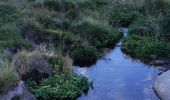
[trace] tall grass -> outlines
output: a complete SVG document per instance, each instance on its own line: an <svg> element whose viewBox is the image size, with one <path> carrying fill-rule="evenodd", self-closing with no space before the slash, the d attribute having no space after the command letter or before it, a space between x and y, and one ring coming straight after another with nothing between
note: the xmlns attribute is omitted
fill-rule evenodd
<svg viewBox="0 0 170 100"><path fill-rule="evenodd" d="M14 67L12 66L10 62L6 61L2 61L2 60L1 58L0 67L0 91L1 93L10 88L14 85L16 85L19 79L18 75L15 71Z"/></svg>

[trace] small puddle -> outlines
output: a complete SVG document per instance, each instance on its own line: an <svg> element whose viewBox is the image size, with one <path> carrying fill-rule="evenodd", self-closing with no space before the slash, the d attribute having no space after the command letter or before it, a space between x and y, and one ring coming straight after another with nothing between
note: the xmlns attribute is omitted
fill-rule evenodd
<svg viewBox="0 0 170 100"><path fill-rule="evenodd" d="M153 83L156 78L161 71L155 66L147 65L139 61L133 59L122 53L120 45L122 43L118 43L115 48L111 50L100 59L98 60L96 64L91 66L91 67L83 67L76 66L74 67L74 71L79 74L82 74L88 77L89 81L93 83L93 84L92 88L90 88L87 94L83 94L82 96L77 99L80 100L159 100L155 93L153 89ZM128 29L126 28L122 28L125 38L128 34Z"/></svg>

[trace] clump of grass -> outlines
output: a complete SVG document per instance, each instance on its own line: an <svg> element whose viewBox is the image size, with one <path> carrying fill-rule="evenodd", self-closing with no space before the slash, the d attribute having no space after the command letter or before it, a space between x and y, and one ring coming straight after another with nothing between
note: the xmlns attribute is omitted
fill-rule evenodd
<svg viewBox="0 0 170 100"><path fill-rule="evenodd" d="M15 69L18 73L21 79L26 80L31 79L35 80L39 80L45 77L46 77L52 73L52 68L50 64L49 63L49 59L46 55L36 51L30 52L26 52L22 51L22 52L17 53L14 57L12 62Z"/></svg>
<svg viewBox="0 0 170 100"><path fill-rule="evenodd" d="M16 85L19 80L18 74L16 73L14 68L10 62L6 61L2 61L0 64L0 93L5 92L5 90L7 90L13 86L14 85Z"/></svg>

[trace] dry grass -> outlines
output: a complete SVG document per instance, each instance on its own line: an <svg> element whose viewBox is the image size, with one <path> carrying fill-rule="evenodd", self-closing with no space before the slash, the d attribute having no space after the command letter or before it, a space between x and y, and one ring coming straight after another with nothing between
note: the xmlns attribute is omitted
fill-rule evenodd
<svg viewBox="0 0 170 100"><path fill-rule="evenodd" d="M11 64L12 63L10 63L7 61L2 61L0 64L0 92L3 92L10 87L18 82L19 78L17 73L15 71Z"/></svg>
<svg viewBox="0 0 170 100"><path fill-rule="evenodd" d="M47 74L51 72L51 70L52 70L48 61L48 57L46 55L36 51L31 52L23 51L21 52L20 52L14 56L12 63L16 70L19 74L19 75L21 78L23 74L24 75L34 69L39 70L37 71L44 73L42 72L47 72Z"/></svg>

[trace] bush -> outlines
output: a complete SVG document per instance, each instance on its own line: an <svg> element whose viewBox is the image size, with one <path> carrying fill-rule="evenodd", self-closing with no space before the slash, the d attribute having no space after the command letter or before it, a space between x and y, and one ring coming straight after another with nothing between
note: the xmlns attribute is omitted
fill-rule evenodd
<svg viewBox="0 0 170 100"><path fill-rule="evenodd" d="M92 46L88 45L81 44L77 46L71 51L71 53L70 54L74 61L74 64L77 65L84 66L93 64L97 59L98 57L98 52L96 48Z"/></svg>
<svg viewBox="0 0 170 100"><path fill-rule="evenodd" d="M124 39L123 38L122 46L122 50L128 54L129 54L134 57L141 58L142 60L146 60L146 61L150 60L165 59L169 57L170 56L169 54L170 48L169 44L162 40L156 40L155 38L149 37L143 37L136 35L132 35L128 37Z"/></svg>
<svg viewBox="0 0 170 100"><path fill-rule="evenodd" d="M88 89L88 82L86 78L82 76L79 76L75 74L71 73L64 73L62 74L55 74L55 75L43 80L38 83L37 83L34 81L29 81L28 80L27 85L31 92L32 92L36 95L37 99L50 100L54 99L57 100L74 100L79 96L81 95L81 91L87 91Z"/></svg>
<svg viewBox="0 0 170 100"><path fill-rule="evenodd" d="M50 9L54 10L58 12L63 13L64 11L64 15L65 14L67 18L72 19L78 18L77 17L79 14L79 10L76 9L79 9L77 4L75 3L77 3L76 0L71 0L73 1L67 0L45 0L44 3L44 5Z"/></svg>
<svg viewBox="0 0 170 100"><path fill-rule="evenodd" d="M163 17L155 17L150 15L146 15L148 16L138 17L129 27L129 34L135 34L145 36L152 36L159 37L162 32L161 27L162 24L161 23L163 19L161 18Z"/></svg>
<svg viewBox="0 0 170 100"><path fill-rule="evenodd" d="M113 41L115 38L113 32L114 32L112 27L108 24L105 22L104 22L97 20L87 17L89 18L83 18L82 21L79 22L72 26L76 27L74 28L73 28L76 33L81 35L83 38L87 38L92 45L98 48L112 46L115 44L115 41ZM117 30L116 32L118 32Z"/></svg>
<svg viewBox="0 0 170 100"><path fill-rule="evenodd" d="M5 61L4 61L0 63L0 93L5 92L7 91L5 90L7 90L12 87L14 86L12 85L16 85L19 80L18 74L17 74L12 66L9 62Z"/></svg>
<svg viewBox="0 0 170 100"><path fill-rule="evenodd" d="M139 15L139 13L138 12L129 10L126 11L122 10L124 11L119 10L121 11L112 11L111 15L110 16L110 20L109 18L110 23L114 26L121 26L126 27L130 25Z"/></svg>

